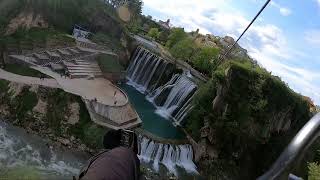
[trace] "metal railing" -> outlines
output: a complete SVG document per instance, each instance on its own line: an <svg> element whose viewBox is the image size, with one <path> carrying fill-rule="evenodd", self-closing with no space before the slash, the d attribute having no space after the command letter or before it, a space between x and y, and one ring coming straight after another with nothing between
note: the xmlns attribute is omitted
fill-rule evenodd
<svg viewBox="0 0 320 180"><path fill-rule="evenodd" d="M288 179L288 176L290 172L294 167L294 165L298 164L301 159L304 155L306 151L316 140L319 136L320 132L320 113L319 113L312 118L298 133L276 161L267 172L258 178L257 180L269 180Z"/></svg>

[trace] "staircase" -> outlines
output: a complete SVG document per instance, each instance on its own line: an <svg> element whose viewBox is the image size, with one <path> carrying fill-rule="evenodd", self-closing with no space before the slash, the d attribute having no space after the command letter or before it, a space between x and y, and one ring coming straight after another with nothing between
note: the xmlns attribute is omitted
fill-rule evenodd
<svg viewBox="0 0 320 180"><path fill-rule="evenodd" d="M66 73L72 78L77 78L100 77L104 77L97 63L94 58L97 54L97 52L86 49L75 47L70 47L66 48L62 48L50 50L47 50L26 55L10 55L10 57L21 62L33 65L38 65L44 67L48 67L54 69L53 66L57 65L61 65L62 68L64 68Z"/></svg>

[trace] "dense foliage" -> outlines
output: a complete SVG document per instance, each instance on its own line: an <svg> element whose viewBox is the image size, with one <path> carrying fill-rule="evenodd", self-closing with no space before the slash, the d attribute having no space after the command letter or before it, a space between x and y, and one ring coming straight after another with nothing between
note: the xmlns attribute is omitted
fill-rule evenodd
<svg viewBox="0 0 320 180"><path fill-rule="evenodd" d="M243 174L242 178L255 178L274 161L297 130L305 123L309 120L309 106L302 96L294 92L283 82L258 66L254 65L248 61L231 61L221 66L214 72L211 80L206 84L201 86L194 99L194 103L195 107L187 121L187 128L194 138L200 140L200 136L201 130L206 122L209 124L211 141L208 145L215 148L219 155L219 162L232 161L235 169L242 170ZM219 104L213 107L216 100ZM255 160L259 155L260 161ZM219 102L217 98L220 98Z"/></svg>
<svg viewBox="0 0 320 180"><path fill-rule="evenodd" d="M193 47L192 39L190 38L186 38L180 41L179 41L172 46L173 47L169 49L170 53L174 56L172 57L183 60L188 61L194 53L195 49L194 45ZM170 40L170 37L169 38Z"/></svg>
<svg viewBox="0 0 320 180"><path fill-rule="evenodd" d="M210 47L202 47L204 48L200 48L191 58L191 62L195 68L202 72L202 73L210 75L211 74L213 69L217 66L216 61L218 58L219 53L219 49Z"/></svg>
<svg viewBox="0 0 320 180"><path fill-rule="evenodd" d="M97 57L97 60L100 68L102 72L107 73L119 73L123 71L124 71L124 69L119 62L117 56L109 55L101 55Z"/></svg>
<svg viewBox="0 0 320 180"><path fill-rule="evenodd" d="M33 50L39 50L47 48L64 47L75 46L75 40L64 33L57 31L53 29L48 29L32 28L28 30L21 28L14 33L9 36L0 36L0 56L2 51L6 51L15 53L26 52L30 52ZM8 67L13 71L18 72L18 74L24 74L23 69L17 69ZM29 70L24 73L36 76L36 72L30 72L33 70Z"/></svg>
<svg viewBox="0 0 320 180"><path fill-rule="evenodd" d="M320 165L317 163L310 163L308 166L309 172L308 176L308 180L318 180L320 176Z"/></svg>
<svg viewBox="0 0 320 180"><path fill-rule="evenodd" d="M155 40L159 38L160 34L159 30L156 28L151 28L148 33L148 36L154 39Z"/></svg>
<svg viewBox="0 0 320 180"><path fill-rule="evenodd" d="M186 32L185 32L183 28L173 28L171 31L171 32L166 43L166 47L170 49L171 48L178 43L178 42L183 40L187 38L188 36Z"/></svg>
<svg viewBox="0 0 320 180"><path fill-rule="evenodd" d="M217 64L216 64L220 50L218 48L214 47L198 45L195 41L196 37L192 36L193 32L189 34L185 32L183 28L173 28L170 33L168 37L166 42L166 46L174 58L186 61L192 65L196 69L207 76L211 76L212 70L216 68Z"/></svg>

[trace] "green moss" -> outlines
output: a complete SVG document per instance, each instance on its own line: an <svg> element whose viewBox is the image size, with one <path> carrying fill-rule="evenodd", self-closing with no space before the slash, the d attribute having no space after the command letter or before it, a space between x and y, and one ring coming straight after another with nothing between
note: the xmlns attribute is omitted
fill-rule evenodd
<svg viewBox="0 0 320 180"><path fill-rule="evenodd" d="M48 126L53 130L55 134L59 136L60 135L65 132L62 132L62 121L64 121L66 116L68 112L68 103L73 101L74 96L61 90L54 90L48 94L48 110L46 114L46 119L48 123Z"/></svg>
<svg viewBox="0 0 320 180"><path fill-rule="evenodd" d="M27 115L27 113L31 111L37 104L38 100L37 98L37 94L34 92L29 91L29 87L25 86L27 87L24 87L21 93L11 101L11 106L13 109L13 111L16 116L19 120L19 121L23 121Z"/></svg>
<svg viewBox="0 0 320 180"><path fill-rule="evenodd" d="M35 169L31 167L18 167L9 169L1 170L0 171L0 179L13 180L38 180L42 179L41 176L41 174Z"/></svg>
<svg viewBox="0 0 320 180"><path fill-rule="evenodd" d="M99 65L101 70L106 73L111 72L115 73L120 72L124 70L124 68L119 62L118 58L116 56L108 55L100 55L97 59Z"/></svg>
<svg viewBox="0 0 320 180"><path fill-rule="evenodd" d="M84 143L90 147L95 149L99 149L103 148L103 138L107 130L93 123L89 123L83 128L85 129L84 134L84 140L83 138Z"/></svg>
<svg viewBox="0 0 320 180"><path fill-rule="evenodd" d="M9 82L4 80L1 80L0 78L0 93L6 93L8 89Z"/></svg>
<svg viewBox="0 0 320 180"><path fill-rule="evenodd" d="M111 34L101 33L103 32L99 32L95 34L91 37L91 39L92 41L102 46L104 46L110 48L112 51L117 53L122 51L124 47L122 46L120 40L112 36L109 35Z"/></svg>
<svg viewBox="0 0 320 180"><path fill-rule="evenodd" d="M24 50L27 49L32 49L35 47L40 47L45 48L46 46L50 46L46 48L49 48L59 46L75 46L76 44L74 39L59 31L50 28L48 29L36 28L32 28L29 30L19 28L14 34L13 34L9 36L3 37L3 43L5 43L8 48L15 48Z"/></svg>
<svg viewBox="0 0 320 180"><path fill-rule="evenodd" d="M200 137L200 133L199 129L203 128L204 122L204 118L198 118L201 117L206 117L210 116L210 111L212 107L212 100L214 97L216 92L215 91L215 83L214 81L210 81L206 83L201 85L194 98L193 99L193 103L196 108L193 109L188 118L187 128L194 138L198 140Z"/></svg>
<svg viewBox="0 0 320 180"><path fill-rule="evenodd" d="M80 107L80 118L78 123L70 127L68 131L69 134L74 136L82 140L82 142L88 146L89 147L95 149L101 149L103 145L102 143L103 139L103 137L107 131L108 130L104 128L100 126L99 126L92 122L89 114L84 103L82 101L80 97L77 97L77 102L79 103Z"/></svg>

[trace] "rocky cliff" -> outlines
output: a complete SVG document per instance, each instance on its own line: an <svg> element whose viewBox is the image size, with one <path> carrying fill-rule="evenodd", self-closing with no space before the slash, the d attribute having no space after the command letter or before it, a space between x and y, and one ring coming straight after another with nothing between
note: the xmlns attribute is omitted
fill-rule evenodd
<svg viewBox="0 0 320 180"><path fill-rule="evenodd" d="M0 80L0 117L11 124L22 127L32 134L36 134L50 139L58 143L63 146L89 152L93 152L102 147L102 138L106 130L103 128L99 127L92 122L84 104L80 98L80 97L67 93L59 89L50 88L32 85L32 86Z"/></svg>
<svg viewBox="0 0 320 180"><path fill-rule="evenodd" d="M249 62L229 62L215 71L212 80L201 88L195 98L195 107L188 120L187 128L191 134L190 138L196 139L192 142L196 150L196 160L202 172L210 177L215 177L219 179L254 179L263 173L280 154L284 147L297 131L309 120L310 116L309 108L308 104L302 96L294 92L283 82L277 77L272 76L271 74Z"/></svg>

